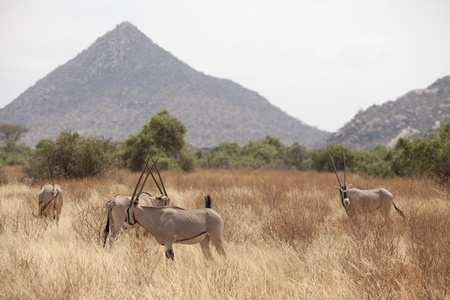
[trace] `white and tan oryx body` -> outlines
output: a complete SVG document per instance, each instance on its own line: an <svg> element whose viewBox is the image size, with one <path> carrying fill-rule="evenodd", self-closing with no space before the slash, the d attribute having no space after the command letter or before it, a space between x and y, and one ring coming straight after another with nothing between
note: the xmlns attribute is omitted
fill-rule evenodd
<svg viewBox="0 0 450 300"><path fill-rule="evenodd" d="M158 159L154 161L152 166L148 168L149 158L141 174L132 196L127 196L118 194L106 202L107 220L104 232L104 242L103 247L105 247L108 234L111 228L110 244L110 248L112 248L113 244L116 239L121 227L128 228L129 223L127 219L127 210L131 205L133 199L139 199L143 206L155 206L157 207L169 205L170 201L166 191L160 174L157 168L156 163ZM143 188L147 179L150 173L162 195L156 196L152 196L148 193L142 191ZM153 167L155 167L158 173L163 189L162 190L152 172ZM148 169L148 172L138 192L138 188L145 172ZM136 236L140 227L136 226Z"/></svg>
<svg viewBox="0 0 450 300"><path fill-rule="evenodd" d="M127 216L126 212L131 203L131 196L127 196L118 194L106 202L107 217L107 221L106 226L104 230L104 246L105 246L107 238L109 231L111 231L110 240L110 247L112 248L115 241L119 232L122 226L127 227L128 223L126 222ZM167 196L163 195L156 196L152 196L148 193L144 192L140 194L139 198L143 206L154 206L156 207L169 205L170 200ZM132 226L137 230L135 235L138 235L139 226Z"/></svg>
<svg viewBox="0 0 450 300"><path fill-rule="evenodd" d="M206 258L210 258L211 255L209 247L210 239L211 240L219 254L225 254L222 243L223 221L220 215L210 208L211 199L208 195L206 198L206 208L188 210L177 207L145 207L140 205L140 199L135 199L129 209L128 214L128 219L131 224L137 223L154 235L158 243L165 246L165 254L167 258L174 259L173 243L192 244L200 243L202 251Z"/></svg>
<svg viewBox="0 0 450 300"><path fill-rule="evenodd" d="M33 217L48 217L51 219L56 219L56 223L58 224L63 204L63 194L61 189L59 185L55 184L50 184L48 183L44 185L39 193L38 198L39 213L37 215L33 213Z"/></svg>
<svg viewBox="0 0 450 300"><path fill-rule="evenodd" d="M354 217L358 215L364 214L377 213L381 213L386 220L390 220L389 215L392 205L402 217L404 216L402 211L396 207L393 201L393 196L390 192L383 188L379 188L370 190L364 190L357 188L347 189L347 200L345 200L344 195L344 189L339 188L341 196L341 201L349 217Z"/></svg>
<svg viewBox="0 0 450 300"><path fill-rule="evenodd" d="M336 187L340 193L341 201L349 217L355 217L362 214L381 213L388 222L390 219L389 215L392 205L403 218L405 214L398 208L396 206L393 201L393 195L387 190L383 188L379 188L370 190L366 190L355 188L350 189L346 182L346 177L345 154L343 149L344 173L344 185L341 184L336 167L330 153L328 152L331 160L339 183L339 187Z"/></svg>

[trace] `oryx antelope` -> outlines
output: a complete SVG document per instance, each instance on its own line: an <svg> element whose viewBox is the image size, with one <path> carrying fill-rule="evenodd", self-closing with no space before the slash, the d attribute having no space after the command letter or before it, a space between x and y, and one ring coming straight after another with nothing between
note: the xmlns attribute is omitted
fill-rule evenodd
<svg viewBox="0 0 450 300"><path fill-rule="evenodd" d="M107 221L106 226L104 230L104 246L105 246L109 231L111 231L110 240L110 246L112 249L113 244L116 239L121 227L127 228L128 226L126 211L130 204L131 200L131 196L127 196L118 194L112 198L106 203L107 217ZM139 198L143 206L154 206L156 207L169 205L170 200L167 196L163 195L156 196L152 196L148 193L142 192ZM140 228L137 226L133 226L138 230ZM136 234L138 235L138 231Z"/></svg>
<svg viewBox="0 0 450 300"><path fill-rule="evenodd" d="M398 208L396 206L393 201L393 195L387 190L383 188L379 188L370 190L364 190L357 188L348 189L352 184L347 185L346 178L346 173L345 154L343 148L344 172L344 185L342 185L331 154L328 152L331 160L339 183L339 187L336 187L340 193L341 201L349 217L354 217L360 214L365 214L379 212L383 214L386 221L390 220L389 214L392 204L400 216L404 217L404 213Z"/></svg>
<svg viewBox="0 0 450 300"><path fill-rule="evenodd" d="M137 189L135 189L133 196L117 195L107 201L106 205L107 217L107 222L104 231L104 242L103 246L105 247L109 231L111 230L110 241L110 248L112 248L113 244L116 239L121 227L128 228L127 215L126 213L127 209L131 204L131 199L135 196ZM143 184L136 198L140 199L143 206L155 206L157 207L169 205L170 199L167 194L159 172L156 166L156 162L154 162L145 179L151 174L160 192L163 193L151 170L154 167L156 167L165 194L162 194L158 196L153 196L146 192L142 192ZM140 182L145 171L148 166L148 161L140 177L138 183ZM132 226L137 229L136 235L138 235L139 226Z"/></svg>
<svg viewBox="0 0 450 300"><path fill-rule="evenodd" d="M56 219L56 223L58 224L63 204L63 194L61 189L59 185L55 184L51 184L47 183L42 188L38 196L38 202L39 212L37 216L33 211L33 216L37 218L42 216L47 217L51 219Z"/></svg>
<svg viewBox="0 0 450 300"><path fill-rule="evenodd" d="M140 193L136 194L142 177L148 165L148 160L136 186L129 206L127 209L127 220L130 225L139 224L153 235L160 244L165 246L165 257L174 260L173 243L194 244L200 243L204 255L208 258L211 256L209 245L211 240L219 254L225 254L222 244L223 221L221 217L218 213L211 209L211 200L210 196L205 197L206 203L206 208L187 210L175 206L167 207L161 207L141 206ZM140 189L141 191L149 174L147 174ZM150 174L152 168L148 168ZM164 190L166 197L167 194L163 185Z"/></svg>
<svg viewBox="0 0 450 300"><path fill-rule="evenodd" d="M206 208L196 209L183 209L179 207L172 206L168 207L148 207L140 206L140 198L134 199L132 204L127 211L128 217L128 223L133 224L138 223L152 234L160 244L165 246L165 257L174 260L173 243L190 244L195 244L200 243L202 251L206 258L211 258L209 246L211 240L219 254L225 255L222 243L223 221L221 217L218 213L211 209L211 199L208 195L206 198Z"/></svg>

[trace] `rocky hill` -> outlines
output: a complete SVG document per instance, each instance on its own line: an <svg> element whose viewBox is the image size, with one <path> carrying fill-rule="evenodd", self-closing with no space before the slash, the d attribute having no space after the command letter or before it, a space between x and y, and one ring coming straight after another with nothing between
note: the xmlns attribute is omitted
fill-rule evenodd
<svg viewBox="0 0 450 300"><path fill-rule="evenodd" d="M438 80L427 88L414 90L399 98L395 101L391 101L381 105L375 105L364 111L358 113L353 119L331 136L329 142L333 141L347 146L353 149L368 149L373 147L378 144L383 144L389 147L394 146L399 137L408 137L420 135L432 128L438 127L444 122L450 120L450 75Z"/></svg>
<svg viewBox="0 0 450 300"><path fill-rule="evenodd" d="M7 123L23 125L32 130L22 141L33 146L42 138L53 138L63 129L75 130L83 134L110 137L115 141L122 141L139 130L156 113L164 109L184 123L188 129L185 141L197 147L212 146L222 141L234 142L244 144L251 140L261 139L268 135L277 137L288 146L296 141L304 145L311 147L327 138L329 133L309 126L283 112L257 93L229 80L216 78L204 74L193 69L154 43L132 24L125 22L96 40L91 46L63 65L57 68L23 93L16 99L0 111L0 123Z"/></svg>

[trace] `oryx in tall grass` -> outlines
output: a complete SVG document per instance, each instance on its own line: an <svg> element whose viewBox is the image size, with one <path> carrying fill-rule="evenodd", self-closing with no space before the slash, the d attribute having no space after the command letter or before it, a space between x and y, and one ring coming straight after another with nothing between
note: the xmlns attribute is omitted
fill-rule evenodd
<svg viewBox="0 0 450 300"><path fill-rule="evenodd" d="M206 203L206 208L196 209L184 209L176 206L162 207L158 207L140 206L140 198L135 198L127 212L129 224L139 224L151 233L161 245L165 245L165 257L174 260L173 243L188 244L195 244L200 243L202 251L206 258L211 258L209 246L211 240L218 253L224 256L225 252L222 243L223 221L221 217L218 213L211 209L211 197L205 197Z"/></svg>
<svg viewBox="0 0 450 300"><path fill-rule="evenodd" d="M131 196L127 196L118 194L112 198L106 203L107 217L107 222L104 231L104 247L105 247L107 238L110 231L111 231L110 240L110 246L112 249L113 244L116 239L121 227L128 229L128 225L126 211L130 204L131 200ZM139 198L144 206L156 206L156 207L169 205L170 200L166 195L153 196L146 192L142 192ZM130 226L136 228L136 236L139 236L139 226Z"/></svg>
<svg viewBox="0 0 450 300"><path fill-rule="evenodd" d="M113 244L116 239L121 227L128 228L127 216L126 212L131 203L132 196L127 196L118 194L106 202L107 222L104 231L104 242L103 246L105 247L109 231L111 231L110 240L110 246L112 249ZM170 199L167 195L160 173L156 166L156 161L149 170L146 179L150 173L151 174L161 194L158 196L153 196L146 192L142 192L144 184L136 197L140 199L142 206L156 206L154 207L166 206L170 204ZM162 190L153 174L151 170L154 166L157 170L158 174L163 190ZM136 229L136 235L138 236L140 227L136 225L137 226L130 226ZM147 164L139 179L140 182L145 171L148 166Z"/></svg>
<svg viewBox="0 0 450 300"><path fill-rule="evenodd" d="M387 190L383 188L379 188L370 190L363 190L359 188L348 189L352 184L347 185L346 178L346 171L345 154L343 148L344 174L344 184L342 185L331 154L328 152L336 174L339 183L339 187L336 187L340 193L341 201L349 217L354 217L360 214L382 213L386 221L390 221L389 213L393 204L400 216L404 217L404 213L398 208L396 206L393 201L393 195Z"/></svg>
<svg viewBox="0 0 450 300"><path fill-rule="evenodd" d="M200 243L202 251L206 258L211 258L209 246L211 240L219 254L225 254L222 244L223 221L221 217L218 213L211 209L211 200L210 196L205 197L206 203L206 208L196 209L185 209L173 206L165 207L158 207L142 206L140 201L139 194L135 197L136 192L140 183L138 180L130 205L127 210L127 219L130 225L139 224L153 235L160 244L165 246L165 252L166 258L174 260L173 243L190 244L195 244Z"/></svg>
<svg viewBox="0 0 450 300"><path fill-rule="evenodd" d="M63 204L63 194L61 189L59 185L46 183L42 188L38 196L38 201L39 213L36 215L34 212L32 213L34 217L48 217L51 219L56 219L56 223L58 224Z"/></svg>

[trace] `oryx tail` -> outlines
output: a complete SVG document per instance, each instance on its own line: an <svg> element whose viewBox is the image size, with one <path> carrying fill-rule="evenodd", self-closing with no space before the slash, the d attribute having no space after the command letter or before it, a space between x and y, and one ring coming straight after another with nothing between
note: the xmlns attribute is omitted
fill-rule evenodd
<svg viewBox="0 0 450 300"><path fill-rule="evenodd" d="M107 208L107 221L104 231L104 242L103 247L105 247L108 234L109 234L110 226L110 221L111 209L109 208Z"/></svg>
<svg viewBox="0 0 450 300"><path fill-rule="evenodd" d="M205 208L211 208L211 199L210 195L207 195L205 198Z"/></svg>
<svg viewBox="0 0 450 300"><path fill-rule="evenodd" d="M398 208L397 207L393 201L392 202L392 203L394 207L401 217L406 218L406 217L403 212L403 211Z"/></svg>

